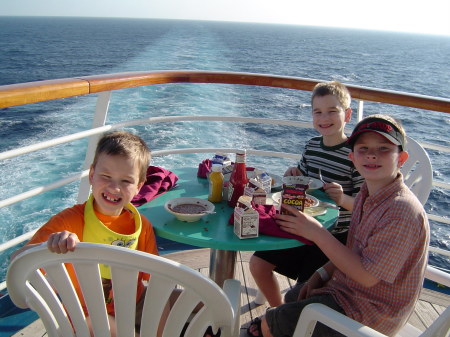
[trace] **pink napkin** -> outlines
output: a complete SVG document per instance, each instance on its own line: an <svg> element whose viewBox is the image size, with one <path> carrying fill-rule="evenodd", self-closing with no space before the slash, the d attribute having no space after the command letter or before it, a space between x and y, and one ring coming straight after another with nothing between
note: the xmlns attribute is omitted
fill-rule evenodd
<svg viewBox="0 0 450 337"><path fill-rule="evenodd" d="M276 222L275 218L276 210L275 206L271 205L261 205L252 203L253 208L259 213L259 233L271 236L281 237L295 239L301 242L310 245L314 243L300 236L292 234L282 230ZM229 222L230 224L234 224L234 215L232 212Z"/></svg>
<svg viewBox="0 0 450 337"><path fill-rule="evenodd" d="M156 166L149 166L147 170L147 175L146 181L138 193L131 202L135 206L140 206L162 194L174 187L178 178L174 173L163 168Z"/></svg>
<svg viewBox="0 0 450 337"><path fill-rule="evenodd" d="M212 163L210 159L205 159L198 165L198 169L197 176L201 178L207 178L207 173L211 172Z"/></svg>

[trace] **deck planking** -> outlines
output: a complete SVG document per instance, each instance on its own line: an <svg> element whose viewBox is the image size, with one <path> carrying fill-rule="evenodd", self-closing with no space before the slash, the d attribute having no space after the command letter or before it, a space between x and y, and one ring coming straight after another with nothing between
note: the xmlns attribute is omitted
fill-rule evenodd
<svg viewBox="0 0 450 337"><path fill-rule="evenodd" d="M268 303L261 305L257 305L253 302L256 296L257 288L249 269L249 260L253 252L238 252L235 274L235 278L241 282L241 326L240 337L247 336L246 331L249 324L254 318L263 315L269 306ZM408 322L423 332L450 304L450 295L423 288L414 311ZM188 266L198 271L204 275L208 276L209 272L209 249L204 248L178 252L164 255L165 257ZM47 336L41 321L38 320L17 333L12 337ZM294 281L286 277L276 274L283 293L287 291L294 283Z"/></svg>

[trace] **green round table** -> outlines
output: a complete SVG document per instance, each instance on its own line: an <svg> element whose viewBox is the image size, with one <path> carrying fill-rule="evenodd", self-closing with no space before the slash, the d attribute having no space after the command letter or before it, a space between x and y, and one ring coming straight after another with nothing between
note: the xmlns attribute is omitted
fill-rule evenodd
<svg viewBox="0 0 450 337"><path fill-rule="evenodd" d="M195 197L207 200L208 194L208 183L207 179L197 177L197 168L181 168L173 171L179 178L176 187L139 207L139 211L151 221L156 235L174 241L200 247L211 249L210 260L210 277L218 284L222 286L224 279L234 278L234 269L237 251L275 250L296 247L304 244L297 240L271 236L261 234L256 238L239 239L234 233L233 226L229 225L228 221L233 210L225 201L215 204L215 214L208 214L198 221L189 223L177 220L175 216L165 210L164 205L168 200L179 197ZM339 213L338 209L328 208L326 213L316 217L328 230L334 225ZM314 190L311 194L320 200L333 203L325 193L319 190Z"/></svg>

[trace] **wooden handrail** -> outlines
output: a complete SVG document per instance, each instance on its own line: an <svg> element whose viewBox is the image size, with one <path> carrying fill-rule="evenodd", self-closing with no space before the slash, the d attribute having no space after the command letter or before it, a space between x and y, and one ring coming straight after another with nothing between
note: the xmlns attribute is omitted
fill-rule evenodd
<svg viewBox="0 0 450 337"><path fill-rule="evenodd" d="M15 106L63 98L134 87L170 83L210 83L231 84L252 85L285 88L298 90L311 91L320 80L281 76L248 73L197 71L151 71L149 72L130 72L42 81L0 86L0 108ZM365 87L346 84L351 94L353 99L367 101L379 102L450 113L450 99L441 98Z"/></svg>
<svg viewBox="0 0 450 337"><path fill-rule="evenodd" d="M63 98L89 94L89 82L78 79L67 78L67 79L48 80L0 86L0 108L8 107L46 101Z"/></svg>

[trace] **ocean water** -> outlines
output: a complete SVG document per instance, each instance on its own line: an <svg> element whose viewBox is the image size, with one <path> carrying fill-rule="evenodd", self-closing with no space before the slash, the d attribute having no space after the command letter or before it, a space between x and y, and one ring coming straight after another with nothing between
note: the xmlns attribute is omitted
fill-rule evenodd
<svg viewBox="0 0 450 337"><path fill-rule="evenodd" d="M59 18L32 18L0 17L0 85L50 79L131 71L174 70L197 70L236 71L304 77L322 80L338 80L345 83L450 98L450 68L450 37L285 25L137 19ZM235 115L287 119L310 120L310 92L241 86L193 84L168 84L122 90L114 93L111 100L108 122L162 115ZM179 146L192 147L207 147L219 143L226 147L234 147L301 152L306 140L317 134L312 130L297 130L272 126L238 125L175 123L130 128L145 139L153 150ZM95 97L79 97L0 110L0 152L89 128L95 104ZM2 199L80 170L83 165L85 140L0 162L0 191ZM0 210L0 241L4 242L41 225L54 213L75 203L77 183ZM388 113L402 120L408 134L419 141L450 145L450 115L388 105L365 103L365 113ZM428 212L450 217L450 193L438 188L433 190L425 207ZM202 154L155 158L153 164L169 169L184 165L195 166L206 157ZM448 156L437 151L428 151L432 161L435 179L448 182L450 175ZM273 173L281 174L294 163L276 158L255 159L249 156L249 164L264 168ZM432 222L432 245L450 249L450 227ZM0 281L9 262L7 253L0 257ZM450 269L450 262L432 255L432 263Z"/></svg>

